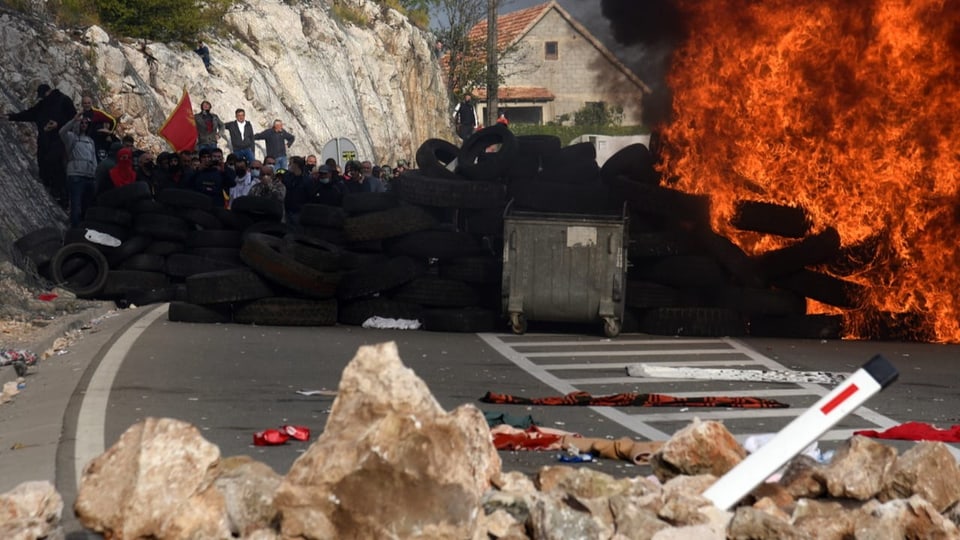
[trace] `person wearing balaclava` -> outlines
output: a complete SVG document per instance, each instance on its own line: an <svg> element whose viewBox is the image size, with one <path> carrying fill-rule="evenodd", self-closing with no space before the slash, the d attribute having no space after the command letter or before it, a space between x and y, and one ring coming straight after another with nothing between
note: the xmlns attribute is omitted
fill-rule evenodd
<svg viewBox="0 0 960 540"><path fill-rule="evenodd" d="M109 175L111 181L110 188L119 188L133 183L136 179L137 174L134 168L133 159L133 153L131 149L124 147L117 152L116 165L110 170Z"/></svg>

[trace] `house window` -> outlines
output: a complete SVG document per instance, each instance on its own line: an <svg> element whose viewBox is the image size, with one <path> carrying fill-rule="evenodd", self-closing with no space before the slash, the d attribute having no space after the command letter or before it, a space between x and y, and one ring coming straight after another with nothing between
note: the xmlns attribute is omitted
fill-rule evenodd
<svg viewBox="0 0 960 540"><path fill-rule="evenodd" d="M558 42L554 41L545 42L545 60L557 60L559 55L558 52Z"/></svg>

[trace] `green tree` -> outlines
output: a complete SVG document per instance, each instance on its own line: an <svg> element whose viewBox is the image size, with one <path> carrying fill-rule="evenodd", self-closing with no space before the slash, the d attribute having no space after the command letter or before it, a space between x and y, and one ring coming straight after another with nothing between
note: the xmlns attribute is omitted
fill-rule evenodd
<svg viewBox="0 0 960 540"><path fill-rule="evenodd" d="M169 42L180 41L190 43L195 42L202 31L213 28L220 23L227 10L235 4L238 0L139 0L135 2L124 0L94 0L95 6L102 22L111 30L125 36L156 41Z"/></svg>
<svg viewBox="0 0 960 540"><path fill-rule="evenodd" d="M609 106L604 102L587 102L582 108L574 113L574 121L577 126L617 126L621 125L623 118L623 110L622 106Z"/></svg>

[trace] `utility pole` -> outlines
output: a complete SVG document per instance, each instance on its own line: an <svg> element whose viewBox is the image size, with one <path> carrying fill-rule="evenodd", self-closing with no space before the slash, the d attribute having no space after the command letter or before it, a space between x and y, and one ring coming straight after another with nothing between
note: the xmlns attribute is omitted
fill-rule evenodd
<svg viewBox="0 0 960 540"><path fill-rule="evenodd" d="M499 87L497 40L498 42L497 11L499 0L488 0L488 10L487 19L488 25L486 54L487 52L487 105L484 126L494 126L498 116L499 104L498 93Z"/></svg>

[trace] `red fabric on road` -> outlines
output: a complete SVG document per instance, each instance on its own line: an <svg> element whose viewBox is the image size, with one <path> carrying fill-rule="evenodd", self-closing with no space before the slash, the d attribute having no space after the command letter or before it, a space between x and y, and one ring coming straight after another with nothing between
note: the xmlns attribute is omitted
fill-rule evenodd
<svg viewBox="0 0 960 540"><path fill-rule="evenodd" d="M480 400L484 402L506 404L587 406L602 406L677 407L722 407L745 408L789 408L788 404L769 399L750 397L696 397L682 398L661 394L623 393L601 396L594 396L587 392L577 391L561 396L554 396L538 398L530 398L489 392Z"/></svg>
<svg viewBox="0 0 960 540"><path fill-rule="evenodd" d="M960 442L960 425L954 425L946 429L940 429L928 424L920 422L907 422L900 425L889 428L883 431L865 430L855 431L854 434L872 438L902 440L923 441Z"/></svg>

